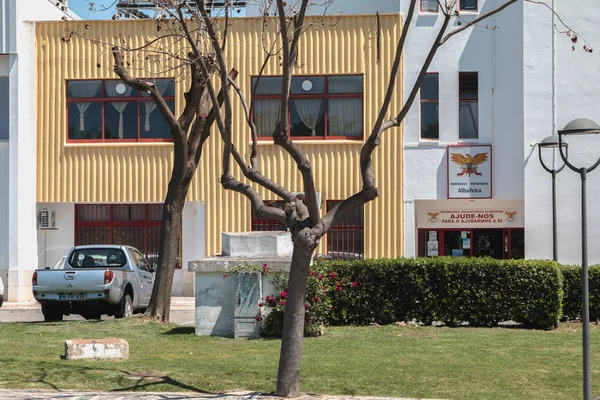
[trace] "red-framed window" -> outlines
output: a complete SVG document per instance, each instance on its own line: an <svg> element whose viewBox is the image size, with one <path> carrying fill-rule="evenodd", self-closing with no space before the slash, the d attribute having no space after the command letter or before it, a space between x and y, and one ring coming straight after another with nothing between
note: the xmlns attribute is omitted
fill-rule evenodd
<svg viewBox="0 0 600 400"><path fill-rule="evenodd" d="M422 12L426 12L437 13L439 10L439 5L438 0L420 0L420 11Z"/></svg>
<svg viewBox="0 0 600 400"><path fill-rule="evenodd" d="M478 72L459 72L459 139L478 139Z"/></svg>
<svg viewBox="0 0 600 400"><path fill-rule="evenodd" d="M420 91L421 130L421 139L439 139L439 73L427 73L424 78Z"/></svg>
<svg viewBox="0 0 600 400"><path fill-rule="evenodd" d="M314 76L292 76L290 95L288 106L289 133L292 138L303 139L325 140L330 139L344 139L363 140L363 95L364 91L362 75L342 75ZM258 140L270 139L279 116L282 78L274 76L252 77L253 99L253 117L257 130Z"/></svg>
<svg viewBox="0 0 600 400"><path fill-rule="evenodd" d="M67 80L67 142L143 142L172 141L172 135L168 124L152 99L147 93L133 89L120 80ZM159 90L170 109L174 112L175 100L175 79L157 79L153 81Z"/></svg>
<svg viewBox="0 0 600 400"><path fill-rule="evenodd" d="M459 10L462 11L477 11L478 9L478 0L459 0Z"/></svg>
<svg viewBox="0 0 600 400"><path fill-rule="evenodd" d="M76 204L75 209L75 245L115 244L133 246L139 250L150 264L157 263L158 259L160 240L160 232L162 225L163 204ZM176 267L181 269L181 234L179 244L178 258Z"/></svg>
<svg viewBox="0 0 600 400"><path fill-rule="evenodd" d="M254 210L252 210L251 225L251 231L286 231L287 229L286 225L277 220L273 219L263 218L259 218L254 215ZM277 200L273 201L265 201L265 205L283 209L285 203L281 200Z"/></svg>
<svg viewBox="0 0 600 400"><path fill-rule="evenodd" d="M341 220L334 225L327 234L327 255L335 259L351 260L364 259L364 205L351 210L343 216ZM337 204L342 201L336 200L330 200L326 201L327 213Z"/></svg>
<svg viewBox="0 0 600 400"><path fill-rule="evenodd" d="M524 259L524 228L479 228L475 229L465 228L452 228L450 229L418 229L418 256L424 257L439 256L491 257L498 259Z"/></svg>

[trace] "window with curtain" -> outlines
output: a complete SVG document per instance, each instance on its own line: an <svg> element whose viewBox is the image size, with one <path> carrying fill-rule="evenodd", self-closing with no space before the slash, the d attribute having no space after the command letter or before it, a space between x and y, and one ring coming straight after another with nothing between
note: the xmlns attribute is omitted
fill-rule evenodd
<svg viewBox="0 0 600 400"><path fill-rule="evenodd" d="M464 11L477 11L478 7L478 0L459 0L459 10Z"/></svg>
<svg viewBox="0 0 600 400"><path fill-rule="evenodd" d="M76 142L80 141L109 142L125 141L130 142L157 141L171 141L172 137L168 124L148 94L131 88L119 80L72 80L67 82L68 141ZM175 98L175 83L173 79L157 79L153 81L169 107L174 112Z"/></svg>
<svg viewBox="0 0 600 400"><path fill-rule="evenodd" d="M459 139L478 139L478 72L459 72Z"/></svg>
<svg viewBox="0 0 600 400"><path fill-rule="evenodd" d="M337 76L296 76L292 77L288 107L289 133L291 137L302 139L352 139L361 140L363 136L363 76L357 75ZM282 84L282 77L254 77L252 81L253 97L253 119L257 129L259 140L271 138L280 114L280 99Z"/></svg>
<svg viewBox="0 0 600 400"><path fill-rule="evenodd" d="M438 4L439 6L438 0L421 0L421 11L424 12L438 12Z"/></svg>
<svg viewBox="0 0 600 400"><path fill-rule="evenodd" d="M439 139L439 75L436 73L429 73L425 75L420 91L421 121L421 139Z"/></svg>

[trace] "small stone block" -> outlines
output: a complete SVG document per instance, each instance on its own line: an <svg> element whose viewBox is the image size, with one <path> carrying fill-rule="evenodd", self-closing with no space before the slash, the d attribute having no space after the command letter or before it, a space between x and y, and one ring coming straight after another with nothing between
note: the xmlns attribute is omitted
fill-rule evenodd
<svg viewBox="0 0 600 400"><path fill-rule="evenodd" d="M129 356L129 345L126 340L113 338L108 338L104 339L67 340L65 340L65 353L64 358L68 360L85 359L127 359Z"/></svg>

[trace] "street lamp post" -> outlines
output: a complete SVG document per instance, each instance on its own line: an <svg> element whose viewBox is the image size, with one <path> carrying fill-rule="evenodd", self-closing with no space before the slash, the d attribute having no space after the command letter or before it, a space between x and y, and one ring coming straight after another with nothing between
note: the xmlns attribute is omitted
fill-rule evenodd
<svg viewBox="0 0 600 400"><path fill-rule="evenodd" d="M583 340L583 384L584 400L591 400L591 377L590 354L589 317L589 291L588 268L587 239L586 181L588 173L592 172L600 163L600 157L591 167L576 167L569 162L563 150L563 136L572 135L579 135L600 134L600 126L592 120L582 118L578 118L568 123L563 130L558 130L559 140L559 151L562 159L566 166L570 169L580 174L581 182L581 212L582 254L582 299L583 303L582 310Z"/></svg>
<svg viewBox="0 0 600 400"><path fill-rule="evenodd" d="M544 162L542 156L542 149L551 149L553 150L557 148L561 145L559 136L555 135L544 138L539 144L538 142L539 158L540 162L543 168L552 175L552 212L553 234L553 260L558 261L558 251L557 228L556 192L556 175L563 170L566 164L564 164L558 169L554 169L554 159L553 162L552 168L547 167ZM566 142L562 142L562 146L566 149L568 157L568 146Z"/></svg>

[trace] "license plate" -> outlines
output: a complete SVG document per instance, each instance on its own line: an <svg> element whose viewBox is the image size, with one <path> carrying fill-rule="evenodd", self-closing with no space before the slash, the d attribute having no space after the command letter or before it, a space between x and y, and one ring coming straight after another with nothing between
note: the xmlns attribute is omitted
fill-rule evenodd
<svg viewBox="0 0 600 400"><path fill-rule="evenodd" d="M59 296L59 300L68 301L83 300L83 295L81 294L62 294Z"/></svg>

